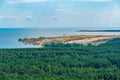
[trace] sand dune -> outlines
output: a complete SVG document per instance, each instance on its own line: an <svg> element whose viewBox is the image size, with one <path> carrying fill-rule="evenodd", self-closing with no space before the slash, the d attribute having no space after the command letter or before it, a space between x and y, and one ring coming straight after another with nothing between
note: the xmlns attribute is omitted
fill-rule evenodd
<svg viewBox="0 0 120 80"><path fill-rule="evenodd" d="M64 43L70 43L85 44L90 44L88 43L95 45L97 45L105 43L109 40L111 39L120 37L120 35L72 35L70 36L65 36L51 37L47 37L33 38L28 38L18 40L26 44L40 45L49 44L54 42L55 43L59 42Z"/></svg>

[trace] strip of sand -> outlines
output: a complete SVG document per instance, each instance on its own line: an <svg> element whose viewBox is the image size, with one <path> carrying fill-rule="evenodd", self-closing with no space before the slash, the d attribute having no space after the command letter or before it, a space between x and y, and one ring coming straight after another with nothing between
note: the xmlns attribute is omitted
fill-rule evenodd
<svg viewBox="0 0 120 80"><path fill-rule="evenodd" d="M34 38L30 38L20 39L19 41L24 43L27 44L38 45L42 45L47 44L60 42L63 43L69 43L73 44L71 43L82 44L90 44L88 43L95 44L101 44L106 42L111 39L120 37L120 35L72 35L70 36L65 36L51 37L46 37Z"/></svg>

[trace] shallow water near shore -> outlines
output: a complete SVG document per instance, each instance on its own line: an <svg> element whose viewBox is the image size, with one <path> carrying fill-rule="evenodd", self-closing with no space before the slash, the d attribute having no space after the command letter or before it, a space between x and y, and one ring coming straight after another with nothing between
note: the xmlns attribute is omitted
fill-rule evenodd
<svg viewBox="0 0 120 80"><path fill-rule="evenodd" d="M20 38L31 38L46 37L60 36L75 35L120 35L120 32L113 32L115 33L111 32L77 32L75 31L80 29L68 28L49 28L51 29L45 28L43 29L39 28L33 29L35 28L0 28L0 48L30 48L35 47L39 47L41 46L28 45L22 44L24 43L18 42L19 37Z"/></svg>

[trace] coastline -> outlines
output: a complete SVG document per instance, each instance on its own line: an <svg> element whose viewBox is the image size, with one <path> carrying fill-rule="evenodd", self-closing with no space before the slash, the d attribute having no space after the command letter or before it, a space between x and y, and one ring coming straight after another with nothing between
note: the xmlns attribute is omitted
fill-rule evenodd
<svg viewBox="0 0 120 80"><path fill-rule="evenodd" d="M29 45L33 44L31 45L37 45L41 46L45 44L56 43L60 43L58 42L65 44L70 43L71 44L75 43L76 44L85 44L83 45L90 44L95 45L95 46L106 43L108 40L115 38L119 38L120 36L120 35L71 35L69 36L65 36L51 37L46 37L32 38L19 39L19 42L21 42L25 44L31 44Z"/></svg>

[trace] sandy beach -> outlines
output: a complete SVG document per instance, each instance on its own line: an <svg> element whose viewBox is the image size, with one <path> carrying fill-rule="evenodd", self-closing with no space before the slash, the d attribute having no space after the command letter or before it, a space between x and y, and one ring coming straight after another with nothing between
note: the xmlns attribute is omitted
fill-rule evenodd
<svg viewBox="0 0 120 80"><path fill-rule="evenodd" d="M90 44L97 45L105 43L109 40L111 39L120 37L120 35L72 35L70 36L65 36L51 37L47 37L33 38L27 38L19 40L21 42L25 43L25 44L40 45L40 46L45 44L56 43L61 42L62 43L66 43L64 44L68 43L73 44L71 43L82 44Z"/></svg>

